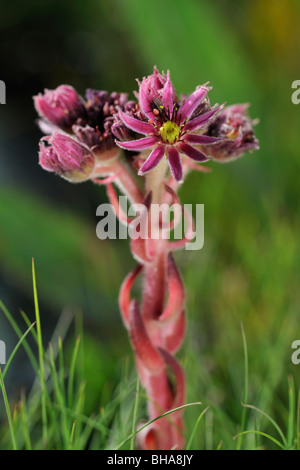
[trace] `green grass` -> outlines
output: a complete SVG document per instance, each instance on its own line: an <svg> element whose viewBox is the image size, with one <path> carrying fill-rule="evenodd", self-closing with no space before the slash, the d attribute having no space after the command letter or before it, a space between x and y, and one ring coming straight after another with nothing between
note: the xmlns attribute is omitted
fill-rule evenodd
<svg viewBox="0 0 300 470"><path fill-rule="evenodd" d="M23 311L25 333L23 333L6 307L1 302L0 307L18 337L17 343L0 374L0 384L5 412L0 429L0 449L23 449L27 450L56 449L72 450L89 449L133 450L135 446L135 435L156 420L177 410L172 410L149 422L142 426L138 424L141 419L145 419L145 404L146 398L136 378L132 360L126 358L123 362L120 379L105 406L93 410L90 414L86 414L85 399L89 392L86 385L86 378L82 368L84 361L84 331L76 329L76 338L66 341L66 332L59 324L47 350L43 344L41 318L39 309L34 262L32 268L35 321L31 324ZM237 413L235 422L233 422L232 410L227 411L226 407L200 401L188 403L182 407L187 415L186 424L186 450L209 449L277 449L292 450L300 448L299 424L300 420L300 391L297 392L293 377L288 376L288 387L287 400L275 403L275 409L280 409L280 415L275 419L268 413L253 404L247 403L249 383L249 356L245 330L242 324L241 333L241 350L243 358L243 377L240 393L244 400L235 403ZM23 348L36 374L36 380L31 389L10 401L5 386L5 379L11 368L15 357L20 348ZM191 373L188 362L189 348L185 347L183 361ZM216 390L217 385L211 376L208 387ZM28 336L32 336L34 346L29 345ZM225 396L230 393L229 389L223 391Z"/></svg>

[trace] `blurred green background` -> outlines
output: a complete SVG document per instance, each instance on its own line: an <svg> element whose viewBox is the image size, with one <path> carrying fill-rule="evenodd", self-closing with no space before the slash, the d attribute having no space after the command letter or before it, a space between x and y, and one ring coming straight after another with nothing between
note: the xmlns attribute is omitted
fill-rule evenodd
<svg viewBox="0 0 300 470"><path fill-rule="evenodd" d="M131 355L130 345L118 311L117 296L121 281L134 264L126 241L101 241L96 238L96 207L106 200L105 190L88 183L73 186L38 167L37 151L40 135L31 97L46 88L54 88L62 83L72 84L82 95L87 87L129 92L137 87L135 80L151 73L155 63L160 71L169 69L178 93L189 93L199 84L209 81L213 88L210 96L211 102L228 103L251 102L250 117L261 119L256 131L262 149L228 165L210 163L211 174L190 174L180 192L182 203L205 203L205 245L200 252L181 251L176 256L187 290L187 340L179 355L187 370L188 401L200 401L211 406L216 424L226 415L226 425L214 439L232 439L240 418L243 387L243 349L240 323L243 323L248 343L249 365L249 401L285 421L288 373L298 381L300 367L291 363L291 343L300 337L299 314L300 293L299 224L300 107L291 103L292 82L300 78L300 2L296 0L214 0L111 0L25 2L13 1L0 3L0 77L7 85L7 104L0 107L0 297L19 322L21 308L34 319L31 271L31 257L35 258L44 340L48 341L63 310L68 309L83 318L87 356L87 382L92 406L99 406L108 399L119 377L122 358ZM7 378L11 397L30 384L33 373L24 354L20 350ZM17 341L4 317L0 316L0 339L6 341L8 355ZM192 422L194 411L186 411L187 423Z"/></svg>

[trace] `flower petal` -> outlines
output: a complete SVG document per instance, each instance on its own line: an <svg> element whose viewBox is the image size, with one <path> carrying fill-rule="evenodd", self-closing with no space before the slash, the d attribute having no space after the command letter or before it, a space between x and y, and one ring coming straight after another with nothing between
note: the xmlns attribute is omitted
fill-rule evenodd
<svg viewBox="0 0 300 470"><path fill-rule="evenodd" d="M195 144L204 145L210 145L219 143L223 142L228 139L220 137L214 137L203 135L192 134L188 134L184 136L184 140L191 143Z"/></svg>
<svg viewBox="0 0 300 470"><path fill-rule="evenodd" d="M158 145L151 153L145 162L142 166L139 171L139 175L142 175L148 172L158 165L165 153L165 146L163 145Z"/></svg>
<svg viewBox="0 0 300 470"><path fill-rule="evenodd" d="M196 161L200 162L204 162L209 160L211 158L207 156L206 155L195 148L185 143L180 143L179 145L180 151L187 155L190 158Z"/></svg>
<svg viewBox="0 0 300 470"><path fill-rule="evenodd" d="M212 119L218 112L222 110L225 105L225 103L220 106L209 111L201 115L200 115L186 123L184 127L184 130L194 131L198 129L200 127L204 125Z"/></svg>
<svg viewBox="0 0 300 470"><path fill-rule="evenodd" d="M166 80L155 70L154 73L148 77L143 79L141 83L139 83L139 104L141 109L148 118L154 120L156 116L153 110L153 104L155 98L159 99L161 98L160 91L163 87L163 82Z"/></svg>
<svg viewBox="0 0 300 470"><path fill-rule="evenodd" d="M211 88L204 85L203 85L190 95L185 102L180 108L179 110L180 116L180 124L187 118L189 118L197 107L199 106L204 99Z"/></svg>
<svg viewBox="0 0 300 470"><path fill-rule="evenodd" d="M119 115L124 124L130 129L136 132L147 135L147 134L152 133L156 130L155 129L152 125L147 122L144 122L134 118L131 116L125 113L120 109L119 110Z"/></svg>
<svg viewBox="0 0 300 470"><path fill-rule="evenodd" d="M164 86L163 92L162 101L167 113L169 118L171 118L173 110L173 107L175 99L175 92L174 88L170 79L170 73L168 70L166 83Z"/></svg>
<svg viewBox="0 0 300 470"><path fill-rule="evenodd" d="M142 150L151 147L156 144L158 143L158 138L154 137L145 137L147 138L142 138L137 140L120 142L121 141L116 141L116 143L119 147L130 150Z"/></svg>
<svg viewBox="0 0 300 470"><path fill-rule="evenodd" d="M173 176L178 183L182 183L182 177L183 175L181 162L180 155L176 147L169 147L168 150L168 157L170 169Z"/></svg>

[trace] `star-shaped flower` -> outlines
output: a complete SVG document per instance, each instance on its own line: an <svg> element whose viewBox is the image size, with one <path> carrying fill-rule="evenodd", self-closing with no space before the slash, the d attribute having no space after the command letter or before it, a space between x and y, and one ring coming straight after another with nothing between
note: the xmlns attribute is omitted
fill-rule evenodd
<svg viewBox="0 0 300 470"><path fill-rule="evenodd" d="M144 78L139 85L139 106L144 118L139 120L128 113L119 110L119 117L128 128L146 136L137 140L127 141L115 141L121 148L134 151L142 151L152 147L152 151L140 169L138 174L142 175L152 170L166 154L171 172L176 181L181 183L183 174L180 154L184 154L193 160L202 163L208 161L210 157L201 152L196 146L202 146L216 144L224 141L224 138L201 135L201 130L205 129L207 125L220 111L224 105L211 108L206 99L207 95L211 88L206 84L198 87L188 98L178 101L173 85L170 79L170 73L160 74L155 67L154 73L148 77Z"/></svg>

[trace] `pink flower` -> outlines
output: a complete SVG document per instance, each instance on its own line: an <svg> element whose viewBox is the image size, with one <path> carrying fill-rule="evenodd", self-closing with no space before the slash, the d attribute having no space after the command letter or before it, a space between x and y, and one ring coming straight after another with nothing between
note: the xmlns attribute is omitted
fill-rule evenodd
<svg viewBox="0 0 300 470"><path fill-rule="evenodd" d="M171 172L177 182L182 182L182 167L180 154L184 154L196 162L206 162L210 158L194 146L217 144L225 139L201 135L199 133L223 107L223 105L210 108L205 100L210 89L205 85L198 87L189 97L179 104L176 95L169 73L161 75L154 67L154 73L148 77L143 79L139 86L139 105L145 119L138 119L119 109L119 117L127 127L135 132L147 136L137 140L116 142L121 148L134 151L141 151L149 148L153 149L149 156L140 169L139 174L142 175L152 170L166 154Z"/></svg>
<svg viewBox="0 0 300 470"><path fill-rule="evenodd" d="M248 115L248 104L237 104L228 106L221 112L217 118L208 128L206 134L209 136L218 136L223 137L227 140L210 148L208 153L216 160L224 162L231 161L244 155L244 153L259 149L259 142L255 136L253 126L259 121L255 120L251 120Z"/></svg>
<svg viewBox="0 0 300 470"><path fill-rule="evenodd" d="M85 113L84 103L73 87L68 85L61 85L54 90L45 90L44 94L39 93L38 95L33 98L35 107L38 113L46 122L63 129L64 130L70 130L72 126L76 121L78 117Z"/></svg>
<svg viewBox="0 0 300 470"><path fill-rule="evenodd" d="M47 171L54 172L71 182L78 182L85 181L91 177L95 164L95 157L88 147L80 143L73 138L67 135L55 131L51 136L43 137L40 141L39 164Z"/></svg>
<svg viewBox="0 0 300 470"><path fill-rule="evenodd" d="M115 138L122 134L126 139L135 138L135 134L128 130L121 121L118 126L114 121L114 116L118 111L119 108L126 112L130 112L138 105L133 101L128 101L128 94L115 92L109 93L104 90L86 89L85 100L81 98L72 86L62 85L54 90L45 90L44 94L41 93L33 98L35 107L41 119L38 121L40 129L46 134L50 134L61 130L75 137L81 143L89 147L94 154L101 160L105 160L110 157L113 152L117 156L120 151L115 142ZM112 127L114 124L114 134L112 134Z"/></svg>

